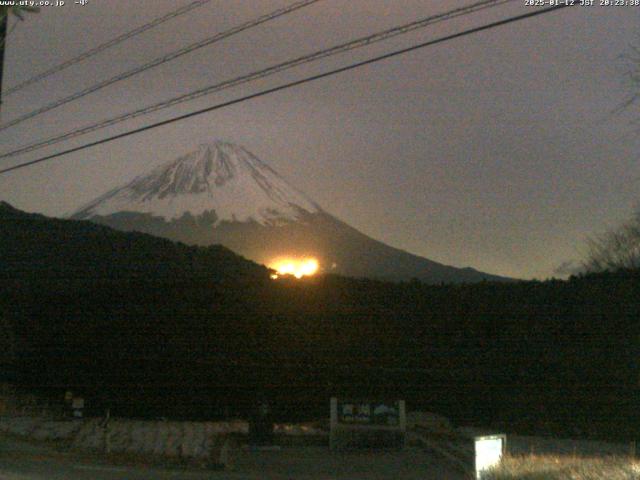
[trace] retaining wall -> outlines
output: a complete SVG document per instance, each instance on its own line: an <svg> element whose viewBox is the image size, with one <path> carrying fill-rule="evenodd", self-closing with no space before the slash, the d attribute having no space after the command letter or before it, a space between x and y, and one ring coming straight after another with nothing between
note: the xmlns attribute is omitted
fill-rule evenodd
<svg viewBox="0 0 640 480"><path fill-rule="evenodd" d="M210 458L218 455L220 449L231 434L248 434L248 423L241 420L218 422L143 421L120 419L112 419L107 423L102 419L67 420L59 421L43 418L25 417L0 417L0 431L31 439L65 441L75 448L118 452L122 452L169 457L192 458Z"/></svg>

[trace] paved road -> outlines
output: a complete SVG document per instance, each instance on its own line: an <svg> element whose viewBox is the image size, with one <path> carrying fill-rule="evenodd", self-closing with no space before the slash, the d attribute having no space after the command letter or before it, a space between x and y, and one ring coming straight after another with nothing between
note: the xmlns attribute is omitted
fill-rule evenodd
<svg viewBox="0 0 640 480"><path fill-rule="evenodd" d="M417 449L408 449L402 452L394 452L330 454L326 448L285 448L277 452L238 452L232 470L224 471L175 469L171 470L152 467L133 467L112 465L105 462L99 457L60 452L48 448L17 440L0 437L0 480L178 480L288 480L292 479L309 480L384 480L388 479L409 480L461 480L461 475Z"/></svg>

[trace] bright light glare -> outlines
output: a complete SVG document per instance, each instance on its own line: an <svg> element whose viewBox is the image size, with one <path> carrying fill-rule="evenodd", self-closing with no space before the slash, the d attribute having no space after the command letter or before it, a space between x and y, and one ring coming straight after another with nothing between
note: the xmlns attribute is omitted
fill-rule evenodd
<svg viewBox="0 0 640 480"><path fill-rule="evenodd" d="M273 262L269 267L277 271L277 274L272 274L271 279L277 279L279 275L292 275L298 279L304 276L311 276L317 273L319 268L319 264L317 260L313 258L297 259L279 259Z"/></svg>

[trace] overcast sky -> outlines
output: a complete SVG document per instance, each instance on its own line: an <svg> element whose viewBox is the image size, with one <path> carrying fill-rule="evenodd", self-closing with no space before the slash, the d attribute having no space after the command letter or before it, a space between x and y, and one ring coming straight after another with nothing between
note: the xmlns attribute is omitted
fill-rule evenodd
<svg viewBox="0 0 640 480"><path fill-rule="evenodd" d="M574 7L455 40L130 137L0 176L0 198L28 211L61 216L147 170L217 138L244 145L329 212L376 239L442 263L522 278L549 278L563 262L577 259L585 237L625 220L640 198L640 167L637 136L628 124L633 112L611 113L626 95L620 58L639 37L640 7L593 7ZM326 0L186 56L0 133L1 152L279 62L320 48L472 2L448 0ZM90 0L84 7L67 0L65 7L45 7L16 26L7 42L4 89L188 2L171 0ZM292 2L288 0L213 0L212 2L4 99L2 115L3 122L166 53ZM424 29L405 36L200 99L65 143L70 147L371 56L533 9L516 0L512 4ZM1 168L62 149L61 145L0 162Z"/></svg>

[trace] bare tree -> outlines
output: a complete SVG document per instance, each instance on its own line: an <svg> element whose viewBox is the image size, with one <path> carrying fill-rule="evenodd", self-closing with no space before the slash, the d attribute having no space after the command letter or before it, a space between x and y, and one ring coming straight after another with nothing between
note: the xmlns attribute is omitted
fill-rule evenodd
<svg viewBox="0 0 640 480"><path fill-rule="evenodd" d="M618 113L640 103L640 46L634 45L629 45L628 50L619 57L623 68L622 72L625 90L627 90L626 97L613 112Z"/></svg>
<svg viewBox="0 0 640 480"><path fill-rule="evenodd" d="M628 220L618 227L588 239L586 257L583 264L586 271L612 271L622 269L640 269L640 208L637 208L635 214Z"/></svg>
<svg viewBox="0 0 640 480"><path fill-rule="evenodd" d="M582 263L582 269L587 272L626 269L640 269L640 204L636 207L634 215L620 226L588 239L585 259ZM640 103L640 40L634 44L629 45L627 51L619 57L623 66L623 78L627 92L626 97L613 112L620 113L633 107L637 108ZM640 119L634 111L635 118L630 122L636 125L640 123Z"/></svg>

